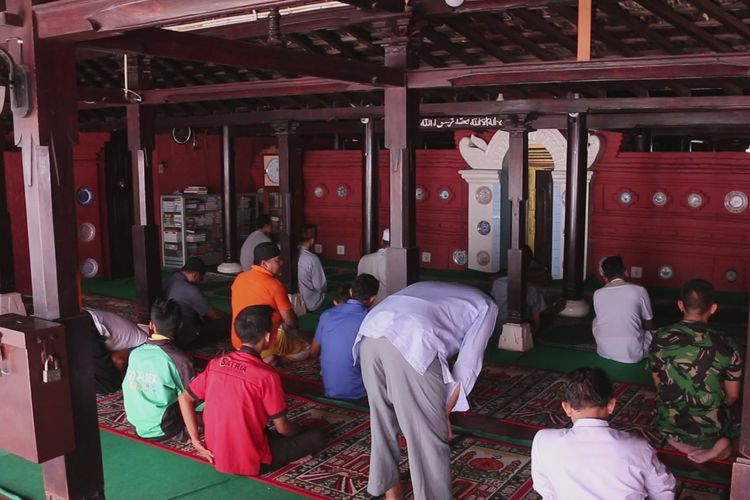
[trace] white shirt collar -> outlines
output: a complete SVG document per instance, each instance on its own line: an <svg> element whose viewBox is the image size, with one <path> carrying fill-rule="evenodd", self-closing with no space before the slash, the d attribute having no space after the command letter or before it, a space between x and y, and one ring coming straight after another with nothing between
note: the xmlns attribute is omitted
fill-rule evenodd
<svg viewBox="0 0 750 500"><path fill-rule="evenodd" d="M607 420L600 419L596 418L580 418L572 425L575 427L609 427L609 424Z"/></svg>

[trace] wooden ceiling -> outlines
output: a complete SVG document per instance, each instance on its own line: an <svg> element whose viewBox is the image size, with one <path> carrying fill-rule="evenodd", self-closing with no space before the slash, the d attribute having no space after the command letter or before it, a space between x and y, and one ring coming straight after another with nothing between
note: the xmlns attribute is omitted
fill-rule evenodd
<svg viewBox="0 0 750 500"><path fill-rule="evenodd" d="M383 105L382 85L397 84L402 76L384 67L382 24L412 18L411 31L417 55L414 69L407 72L409 86L419 89L422 103L498 102L516 99L561 98L576 92L590 98L740 96L750 92L750 0L600 0L595 3L592 26L592 62L576 62L577 32L577 2L562 0L466 0L462 6L452 10L441 0L411 0L407 12L398 0L354 1L317 9L302 1L213 1L213 11L197 0L183 0L181 9L168 10L169 1L60 0L35 7L41 37L76 41L79 47L77 69L82 129L110 128L124 117L124 53L144 55L152 82L151 89L138 92L163 120L285 110L376 107ZM205 21L187 33L169 30L185 22ZM280 7L279 27L270 29L270 7ZM241 22L216 26L211 21L245 15ZM89 21L80 23L60 23L69 16Z"/></svg>

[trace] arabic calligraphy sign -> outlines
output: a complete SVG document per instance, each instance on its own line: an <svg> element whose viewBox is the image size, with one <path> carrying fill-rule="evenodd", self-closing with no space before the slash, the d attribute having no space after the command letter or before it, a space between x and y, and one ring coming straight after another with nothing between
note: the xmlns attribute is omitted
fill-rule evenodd
<svg viewBox="0 0 750 500"><path fill-rule="evenodd" d="M422 118L420 121L420 129L464 129L487 128L500 128L502 124L502 118L494 116L469 116L447 117L440 117Z"/></svg>

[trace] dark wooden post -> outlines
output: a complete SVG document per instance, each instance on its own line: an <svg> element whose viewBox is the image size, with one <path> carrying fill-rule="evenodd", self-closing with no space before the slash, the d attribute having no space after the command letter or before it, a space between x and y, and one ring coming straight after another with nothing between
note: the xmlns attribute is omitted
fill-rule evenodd
<svg viewBox="0 0 750 500"><path fill-rule="evenodd" d="M222 163L223 167L222 184L223 206L223 240L224 258L223 263L219 265L218 271L222 273L237 274L243 270L237 259L237 220L235 176L236 172L235 161L234 134L230 127L225 125L222 129Z"/></svg>
<svg viewBox="0 0 750 500"><path fill-rule="evenodd" d="M508 196L511 206L511 231L510 246L508 253L508 323L519 325L527 323L526 291L527 287L526 271L522 249L526 242L526 210L528 187L528 136L529 128L524 121L525 117L514 117L504 121L502 129L509 133L509 149L507 154L508 162Z"/></svg>
<svg viewBox="0 0 750 500"><path fill-rule="evenodd" d="M389 151L390 205L390 247L387 253L387 275L388 293L393 293L416 281L419 269L418 250L416 243L416 199L415 195L416 179L415 143L419 129L419 95L417 91L402 87L391 86L384 89L385 111L385 146ZM414 67L416 46L415 28L412 17L403 17L387 23L375 24L379 30L376 34L380 38L378 42L385 49L385 65L390 68L409 68Z"/></svg>
<svg viewBox="0 0 750 500"><path fill-rule="evenodd" d="M731 484L731 498L734 500L740 500L750 489L750 411L742 411L741 430L739 444L739 449L740 455L733 464ZM743 391L743 401L750 401L750 370L748 370L746 363ZM746 353L745 360L750 359L750 342L746 347ZM748 334L750 334L750 323L748 323Z"/></svg>
<svg viewBox="0 0 750 500"><path fill-rule="evenodd" d="M128 141L128 146L131 153L134 206L134 224L132 228L134 268L136 291L136 302L145 321L148 309L161 292L161 273L158 228L154 221L152 152L154 148L154 112L152 107L142 106L138 103L137 93L151 87L151 75L150 62L141 56L129 60L124 56L128 63L125 69L130 92L125 96L133 103L126 105L126 114Z"/></svg>
<svg viewBox="0 0 750 500"><path fill-rule="evenodd" d="M302 155L296 144L296 124L285 123L275 125L275 132L278 140L279 158L279 186L281 201L281 211L279 235L283 265L281 278L289 293L296 293L298 286L297 273L298 239L303 223L303 194Z"/></svg>
<svg viewBox="0 0 750 500"><path fill-rule="evenodd" d="M3 130L0 130L0 293L7 293L15 291L13 243L10 221L10 215L8 211L5 172L4 156L5 134Z"/></svg>
<svg viewBox="0 0 750 500"><path fill-rule="evenodd" d="M104 498L104 484L89 332L84 326L80 310L80 284L78 272L77 237L74 194L73 146L78 140L77 90L75 49L72 44L37 40L33 27L32 0L26 0L12 4L23 21L23 36L8 41L8 49L16 65L22 64L29 69L29 105L27 109L14 107L14 133L17 141L21 144L34 310L35 316L61 322L65 327L69 372L64 375L70 382L75 438L75 450L69 454L49 460L42 465L46 497L51 498ZM15 91L27 94L20 86Z"/></svg>
<svg viewBox="0 0 750 500"><path fill-rule="evenodd" d="M379 247L380 236L379 234L378 213L379 191L378 146L375 130L374 118L365 118L361 120L364 125L363 156L363 206L362 211L363 233L363 254L374 253Z"/></svg>
<svg viewBox="0 0 750 500"><path fill-rule="evenodd" d="M564 295L566 300L566 308L561 314L574 317L583 317L591 310L587 302L582 299L585 249L586 210L587 206L586 190L587 160L588 132L586 124L586 115L582 113L568 113L567 128L568 133L566 193L565 202L564 256L563 267Z"/></svg>

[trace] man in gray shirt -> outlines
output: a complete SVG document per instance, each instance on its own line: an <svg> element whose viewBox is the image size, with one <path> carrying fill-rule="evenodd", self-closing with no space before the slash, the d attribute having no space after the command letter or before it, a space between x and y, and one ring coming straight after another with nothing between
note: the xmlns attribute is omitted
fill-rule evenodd
<svg viewBox="0 0 750 500"><path fill-rule="evenodd" d="M168 279L165 288L165 296L167 300L172 299L179 303L182 313L182 324L175 338L175 342L180 349L189 350L210 344L221 339L229 338L231 327L231 317L222 311L211 306L207 299L199 289L196 284L203 280L206 270L205 263L199 257L190 257L180 270Z"/></svg>
<svg viewBox="0 0 750 500"><path fill-rule="evenodd" d="M316 227L311 225L304 228L299 240L298 277L298 288L306 307L307 311L314 311L321 307L325 299L327 288L327 281L322 264L318 256L312 251L315 245L316 233Z"/></svg>
<svg viewBox="0 0 750 500"><path fill-rule="evenodd" d="M251 233L242 244L240 255L240 263L243 271L249 270L253 264L255 247L260 243L272 241L270 237L272 230L271 218L265 214L261 214L256 221L256 230Z"/></svg>

